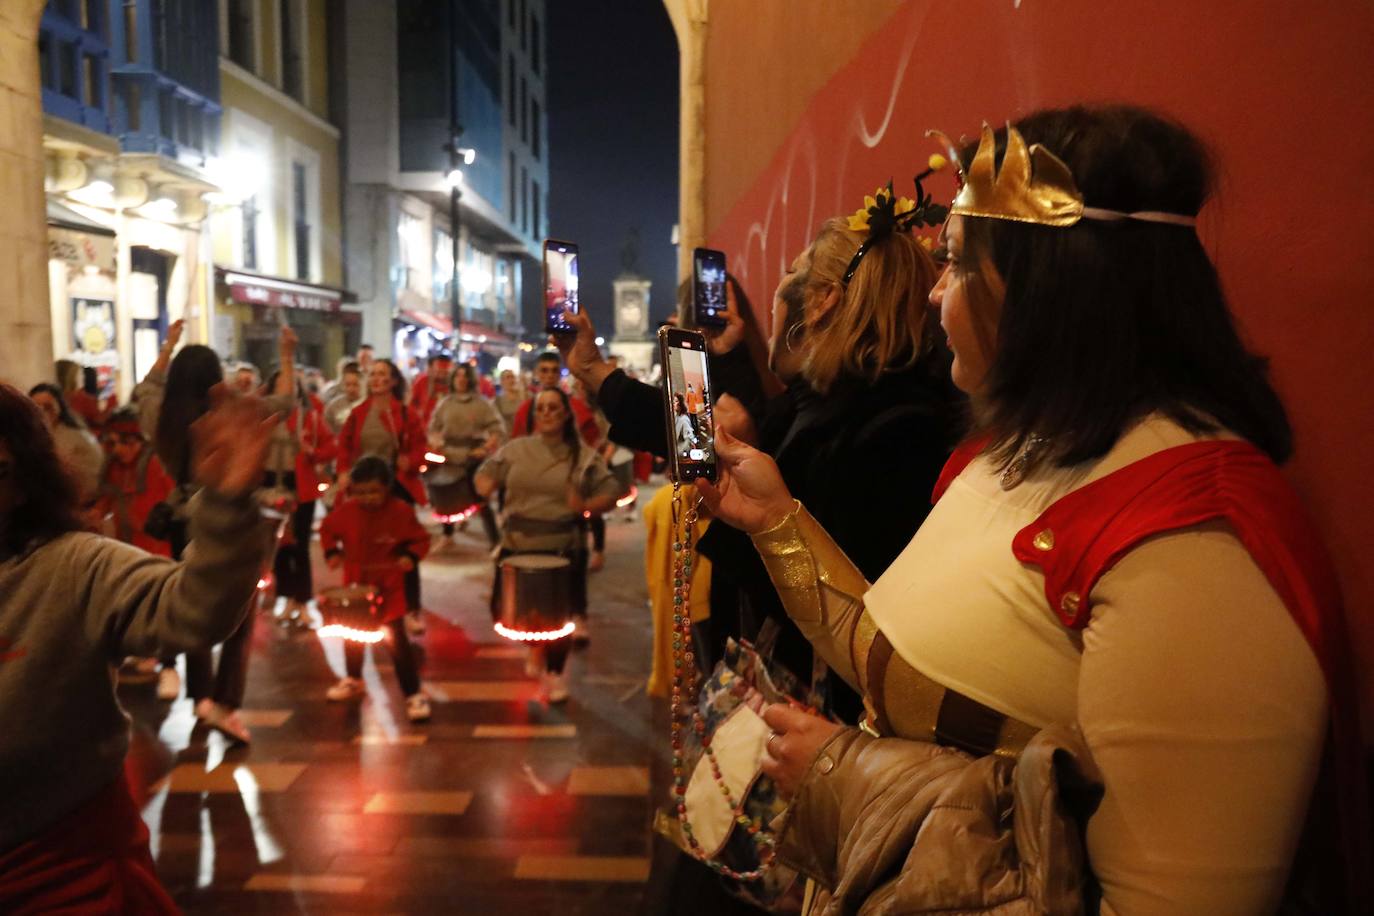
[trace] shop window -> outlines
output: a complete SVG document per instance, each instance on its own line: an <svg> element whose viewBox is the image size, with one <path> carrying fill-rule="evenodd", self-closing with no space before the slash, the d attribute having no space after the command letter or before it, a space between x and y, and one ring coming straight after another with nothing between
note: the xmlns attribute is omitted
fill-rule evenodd
<svg viewBox="0 0 1374 916"><path fill-rule="evenodd" d="M516 126L517 120L516 112L517 104L516 89L515 60L513 54L508 54L507 61L508 109L508 117L509 123L512 127Z"/></svg>
<svg viewBox="0 0 1374 916"><path fill-rule="evenodd" d="M528 143L529 139L528 128L528 97L527 80L523 75L520 79L520 115L521 119L520 128L521 138L523 142Z"/></svg>
<svg viewBox="0 0 1374 916"><path fill-rule="evenodd" d="M517 219L517 185L516 158L514 152L508 152L509 174L509 203L508 208L510 221L513 226Z"/></svg>

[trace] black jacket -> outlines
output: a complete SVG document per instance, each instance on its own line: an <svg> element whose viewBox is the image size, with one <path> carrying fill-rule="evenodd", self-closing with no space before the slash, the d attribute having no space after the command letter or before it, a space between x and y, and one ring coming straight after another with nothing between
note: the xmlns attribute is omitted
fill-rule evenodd
<svg viewBox="0 0 1374 916"><path fill-rule="evenodd" d="M961 430L962 401L937 360L931 365L885 374L876 383L842 382L826 396L817 395L803 381L794 382L756 417L761 449L774 457L792 494L804 504L871 583L877 578L904 548L929 513L931 490ZM782 625L773 657L808 683L811 675L811 648L789 620L747 535L722 523L712 523L698 545L713 565L709 659L716 660L727 636L754 638L765 619L773 618ZM611 425L610 438L627 446L666 454L666 422L660 391L615 372L603 385L600 400ZM861 709L858 698L841 685L832 684L833 710L847 721L854 721Z"/></svg>

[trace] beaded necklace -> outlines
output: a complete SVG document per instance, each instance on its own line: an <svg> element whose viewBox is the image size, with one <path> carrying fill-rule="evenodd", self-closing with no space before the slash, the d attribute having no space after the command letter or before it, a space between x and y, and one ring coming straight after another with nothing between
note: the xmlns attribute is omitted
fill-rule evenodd
<svg viewBox="0 0 1374 916"><path fill-rule="evenodd" d="M672 643L674 670L671 703L671 737L674 804L683 835L692 856L719 874L740 882L755 881L764 876L775 860L775 840L759 820L751 818L744 810L744 798L736 799L724 779L696 698L699 685L692 644L690 600L693 565L692 549L700 499L691 500L684 510L680 483L674 482L671 502L674 536L673 549L673 628ZM711 857L697 842L688 818L686 801L687 775L684 753L684 730L689 720L709 761L714 779L734 815L735 824L747 831L759 853L760 867L744 872L737 871Z"/></svg>

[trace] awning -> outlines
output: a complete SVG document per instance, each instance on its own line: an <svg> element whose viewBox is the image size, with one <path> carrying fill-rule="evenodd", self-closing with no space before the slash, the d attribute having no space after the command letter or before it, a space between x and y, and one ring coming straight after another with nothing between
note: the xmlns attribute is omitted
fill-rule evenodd
<svg viewBox="0 0 1374 916"><path fill-rule="evenodd" d="M453 325L449 316L418 309L400 309L398 320L430 328L445 337L453 337ZM468 343L489 343L512 344L516 341L511 335L490 326L475 322L464 321L461 325L461 341Z"/></svg>
<svg viewBox="0 0 1374 916"><path fill-rule="evenodd" d="M294 281L223 267L216 267L216 281L228 289L229 297L232 301L245 304L336 313L341 311L343 302L356 302L356 295L343 289Z"/></svg>
<svg viewBox="0 0 1374 916"><path fill-rule="evenodd" d="M113 238L117 235L114 230L86 217L48 196L47 203L47 221L48 225L85 233Z"/></svg>

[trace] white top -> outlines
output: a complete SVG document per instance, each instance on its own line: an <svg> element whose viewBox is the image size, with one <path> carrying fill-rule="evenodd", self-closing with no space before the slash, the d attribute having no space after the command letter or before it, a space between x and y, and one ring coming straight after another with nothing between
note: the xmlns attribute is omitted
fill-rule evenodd
<svg viewBox="0 0 1374 916"><path fill-rule="evenodd" d="M1326 726L1326 690L1319 664L1287 609L1233 533L1220 522L1157 536L1138 546L1102 577L1090 595L1091 621L1080 634L1065 629L1047 604L1040 570L1017 562L1011 551L1012 537L1060 497L1137 460L1198 438L1165 418L1151 417L1127 433L1103 459L1074 468L1041 470L1008 492L988 460L979 457L954 481L909 545L864 597L867 608L902 659L938 682L1030 724L1078 723L1103 775L1107 794L1088 826L1088 857L1104 889L1103 913L1246 913L1271 911L1279 902L1314 783Z"/></svg>

